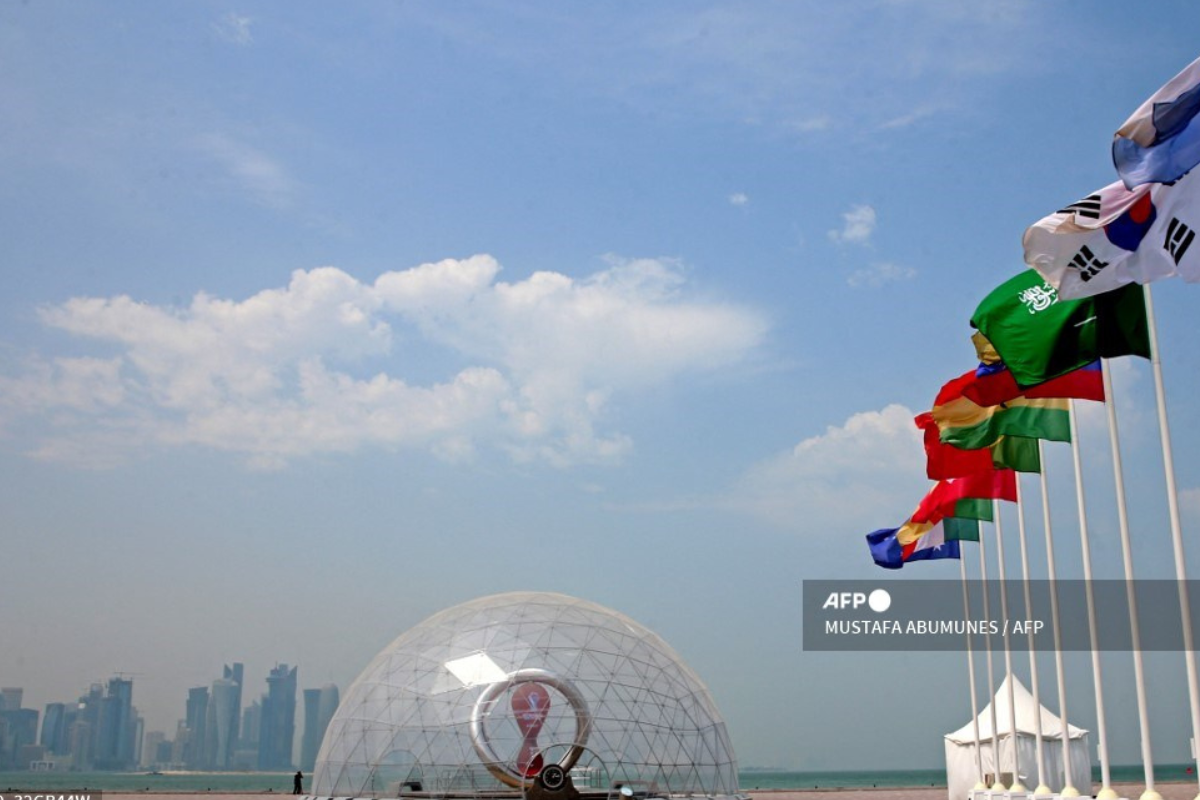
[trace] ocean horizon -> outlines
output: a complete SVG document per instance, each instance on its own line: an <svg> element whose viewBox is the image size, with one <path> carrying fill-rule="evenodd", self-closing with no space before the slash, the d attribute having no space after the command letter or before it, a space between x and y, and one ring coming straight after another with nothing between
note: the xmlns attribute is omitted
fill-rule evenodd
<svg viewBox="0 0 1200 800"><path fill-rule="evenodd" d="M55 791L72 789L115 792L194 793L291 793L293 773L243 772L78 772L62 771L40 772L21 771L17 772L0 772L0 790L46 790ZM945 768L897 770L795 770L752 768L739 771L739 783L741 791L804 789L846 789L880 787L902 788L946 786ZM1194 780L1190 763L1155 765L1155 779L1162 782ZM1141 765L1114 765L1111 770L1113 782L1136 782L1141 780L1143 772ZM1093 782L1099 785L1099 769L1093 767ZM312 774L305 773L305 789Z"/></svg>

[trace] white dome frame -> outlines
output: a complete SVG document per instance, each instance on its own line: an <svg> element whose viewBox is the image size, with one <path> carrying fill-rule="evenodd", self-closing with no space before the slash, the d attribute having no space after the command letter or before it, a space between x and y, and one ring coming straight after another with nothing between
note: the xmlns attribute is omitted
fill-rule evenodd
<svg viewBox="0 0 1200 800"><path fill-rule="evenodd" d="M587 601L555 593L517 592L480 598L440 612L401 635L373 659L345 695L325 734L313 774L312 793L323 797L493 797L523 795L533 779L514 768L517 748L535 746L546 761L570 772L575 786L584 796L615 797L620 793L656 797L739 797L736 758L724 723L705 684L660 637L622 614ZM527 681L546 686L552 700L536 730L524 731L503 699Z"/></svg>

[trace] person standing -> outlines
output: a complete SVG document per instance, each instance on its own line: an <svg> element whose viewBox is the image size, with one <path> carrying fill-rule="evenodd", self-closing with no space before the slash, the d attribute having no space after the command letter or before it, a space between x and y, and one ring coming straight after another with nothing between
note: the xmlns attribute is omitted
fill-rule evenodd
<svg viewBox="0 0 1200 800"><path fill-rule="evenodd" d="M303 776L301 771L297 771L294 777L293 784L293 794L299 795L303 793L302 784Z"/></svg>

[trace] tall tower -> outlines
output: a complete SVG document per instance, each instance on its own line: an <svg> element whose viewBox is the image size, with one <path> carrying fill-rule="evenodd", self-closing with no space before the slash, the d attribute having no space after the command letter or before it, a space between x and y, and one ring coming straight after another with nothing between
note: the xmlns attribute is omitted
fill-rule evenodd
<svg viewBox="0 0 1200 800"><path fill-rule="evenodd" d="M337 686L331 683L317 689L308 689L304 691L305 711L303 736L301 754L301 770L308 772L312 771L326 730L339 703L339 694Z"/></svg>
<svg viewBox="0 0 1200 800"><path fill-rule="evenodd" d="M132 679L113 678L108 681L107 692L100 704L97 736L93 756L96 769L125 770L134 765L134 754L136 747L136 721L132 704Z"/></svg>
<svg viewBox="0 0 1200 800"><path fill-rule="evenodd" d="M278 664L267 676L268 692L263 698L258 757L259 769L266 771L290 771L292 767L292 749L294 741L294 724L296 700L296 685L297 667L289 669L286 664Z"/></svg>
<svg viewBox="0 0 1200 800"><path fill-rule="evenodd" d="M209 707L209 720L212 724L208 735L213 740L212 767L217 770L225 770L230 768L236 739L239 720L238 702L240 695L240 686L232 679L220 679L213 682Z"/></svg>
<svg viewBox="0 0 1200 800"><path fill-rule="evenodd" d="M23 695L23 688L6 687L0 689L0 710L16 711L22 707Z"/></svg>
<svg viewBox="0 0 1200 800"><path fill-rule="evenodd" d="M186 710L187 741L181 754L184 764L191 769L202 769L208 767L204 762L204 744L206 735L209 694L208 688L203 686L189 689Z"/></svg>
<svg viewBox="0 0 1200 800"><path fill-rule="evenodd" d="M233 759L241 738L241 724L244 665L240 662L234 662L232 666L225 665L223 671L223 679L234 681L237 685L234 701L234 715L228 741L228 766L233 767Z"/></svg>

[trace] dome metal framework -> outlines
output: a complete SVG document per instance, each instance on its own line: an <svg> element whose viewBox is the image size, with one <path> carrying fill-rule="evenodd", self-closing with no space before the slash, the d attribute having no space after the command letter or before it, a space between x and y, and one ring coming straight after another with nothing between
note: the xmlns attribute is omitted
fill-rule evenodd
<svg viewBox="0 0 1200 800"><path fill-rule="evenodd" d="M552 593L519 592L485 597L439 612L399 637L374 658L347 692L327 730L316 762L312 792L326 797L486 797L525 794L568 776L567 784L585 795L737 797L737 761L723 720L703 682L660 637L622 614L583 600Z"/></svg>

